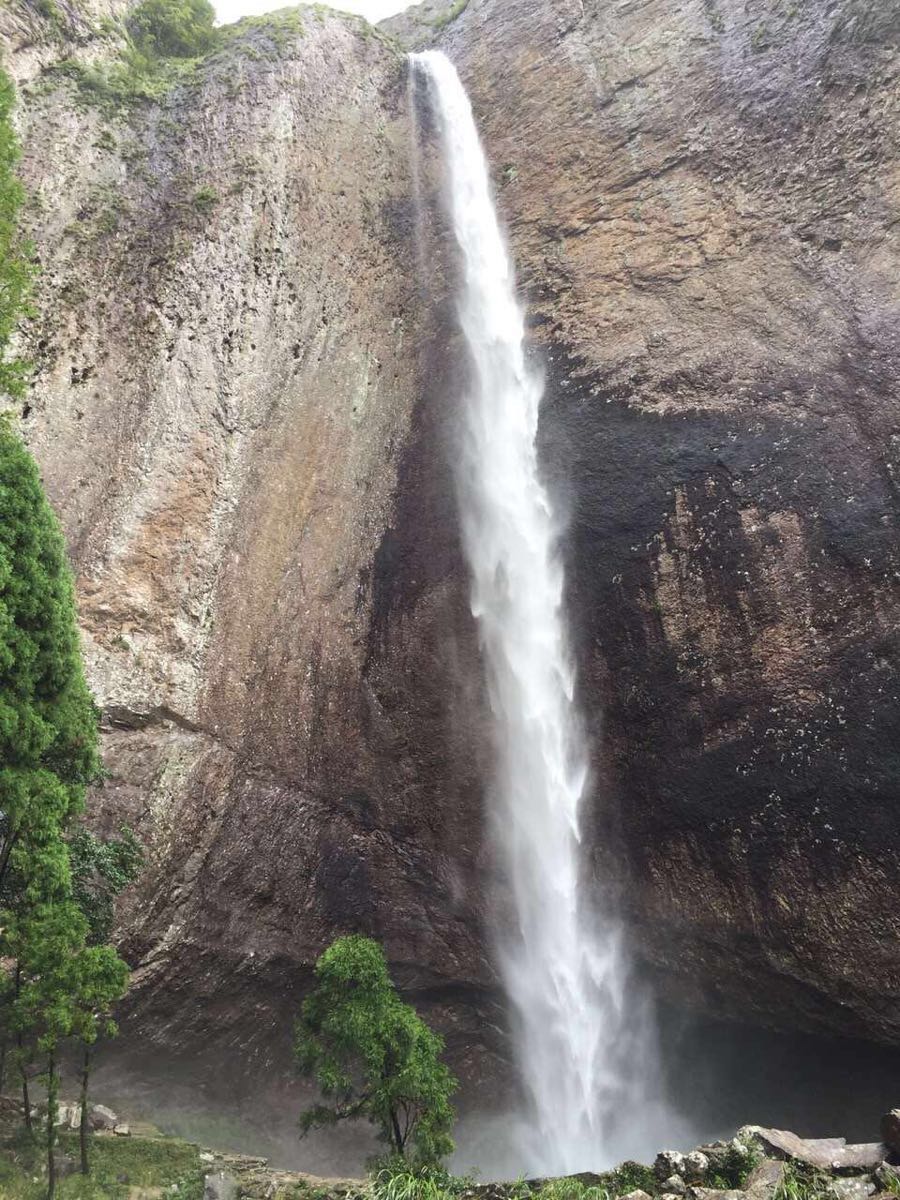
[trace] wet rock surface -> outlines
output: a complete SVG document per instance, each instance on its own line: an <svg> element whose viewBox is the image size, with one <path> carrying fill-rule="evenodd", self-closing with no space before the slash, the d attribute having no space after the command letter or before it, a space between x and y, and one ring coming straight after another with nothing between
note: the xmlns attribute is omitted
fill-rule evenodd
<svg viewBox="0 0 900 1200"><path fill-rule="evenodd" d="M611 874L602 850L619 834L633 872L624 899L661 991L679 1002L779 1026L898 1040L900 949L895 918L898 831L891 815L900 731L898 676L898 514L894 449L898 434L898 179L894 168L900 119L899 3L798 6L775 0L621 4L472 2L441 36L472 93L527 297L534 344L549 381L542 425L547 468L572 517L568 557L582 689L599 748L593 821L598 881Z"/></svg>

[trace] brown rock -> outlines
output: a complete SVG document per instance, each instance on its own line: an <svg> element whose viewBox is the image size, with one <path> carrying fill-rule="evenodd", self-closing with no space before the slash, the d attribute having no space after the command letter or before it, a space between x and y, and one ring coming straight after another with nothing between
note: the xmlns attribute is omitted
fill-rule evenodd
<svg viewBox="0 0 900 1200"><path fill-rule="evenodd" d="M882 1140L893 1154L900 1155L900 1109L892 1109L881 1118L881 1132Z"/></svg>

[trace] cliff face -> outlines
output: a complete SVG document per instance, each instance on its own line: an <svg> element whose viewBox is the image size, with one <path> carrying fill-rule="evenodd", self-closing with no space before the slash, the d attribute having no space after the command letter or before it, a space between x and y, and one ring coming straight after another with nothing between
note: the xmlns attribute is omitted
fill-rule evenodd
<svg viewBox="0 0 900 1200"><path fill-rule="evenodd" d="M23 97L22 132L34 231L42 262L38 325L30 332L37 379L21 423L63 520L76 570L89 674L104 713L104 754L111 777L91 800L101 826L134 825L148 846L148 870L123 907L122 936L134 970L129 1029L170 1046L221 1040L243 1047L284 1045L310 964L338 930L364 928L383 938L403 981L438 1005L448 985L464 995L487 980L472 873L478 852L480 801L462 748L467 726L448 719L452 670L443 642L465 605L463 574L440 564L455 555L452 532L444 552L432 538L418 561L413 523L428 516L429 490L445 473L441 451L427 445L416 459L410 511L397 509L398 473L428 424L415 402L424 390L418 347L429 342L428 313L417 292L404 57L368 27L310 10L248 25L224 48L154 102L135 103L112 118L90 76L45 72ZM412 613L417 572L442 578ZM402 606L390 598L403 571Z"/></svg>
<svg viewBox="0 0 900 1200"><path fill-rule="evenodd" d="M894 814L900 740L898 681L898 250L900 94L900 4L848 2L824 6L732 1L516 4L474 0L442 36L473 92L548 376L544 437L548 468L572 508L570 564L583 689L592 714L603 708L603 771L614 795L633 873L625 900L664 992L724 1013L797 1027L897 1039L900 951L895 918L898 830Z"/></svg>
<svg viewBox="0 0 900 1200"><path fill-rule="evenodd" d="M41 264L40 319L28 335L38 372L22 424L63 520L76 569L90 675L103 711L109 780L91 801L98 824L133 823L148 846L148 871L124 904L121 933L135 969L130 1026L148 1039L192 1047L216 1037L250 1052L281 1045L312 959L336 932L359 928L384 939L400 980L442 1021L464 1072L496 1004L483 915L491 868L482 846L478 672L447 467L455 344L437 243L420 254L405 61L395 48L355 21L306 12L251 24L164 94L111 115L87 77L47 70L64 55L99 62L116 48L89 24L60 50L4 14L3 37L23 91L24 170ZM644 954L669 996L731 1015L897 1041L900 946L893 914L900 837L889 807L898 771L897 596L897 152L899 4L840 2L825 10L778 0L603 3L549 0L473 0L453 21L423 26L459 64L483 128L548 384L542 434L549 475L573 514L568 556L582 689L598 745L597 875L615 813L630 872L624 894Z"/></svg>

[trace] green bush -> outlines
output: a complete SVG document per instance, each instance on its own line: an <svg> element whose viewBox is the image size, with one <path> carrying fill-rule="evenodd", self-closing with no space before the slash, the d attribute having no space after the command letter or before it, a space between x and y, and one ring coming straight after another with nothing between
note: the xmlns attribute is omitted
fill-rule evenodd
<svg viewBox="0 0 900 1200"><path fill-rule="evenodd" d="M143 0L128 17L127 28L137 50L146 57L190 59L202 56L212 50L216 35L214 27L215 11L209 0Z"/></svg>

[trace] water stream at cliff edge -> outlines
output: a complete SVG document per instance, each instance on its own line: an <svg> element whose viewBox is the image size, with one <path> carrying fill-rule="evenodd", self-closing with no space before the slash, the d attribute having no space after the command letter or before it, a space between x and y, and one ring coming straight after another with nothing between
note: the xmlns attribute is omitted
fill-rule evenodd
<svg viewBox="0 0 900 1200"><path fill-rule="evenodd" d="M549 1175L593 1169L654 1149L671 1130L659 1093L654 1041L641 998L631 984L618 921L587 910L581 883L579 813L588 785L588 757L576 708L563 609L564 574L558 553L559 525L539 473L536 437L543 382L525 358L523 313L516 296L514 270L494 209L486 162L466 92L451 62L438 51L412 55L413 67L427 79L447 172L447 206L463 262L457 313L474 368L463 407L462 447L456 466L462 533L472 581L471 606L478 623L494 725L496 768L491 800L495 835L512 888L518 928L498 933L496 955L515 1018L517 1063L531 1104L520 1128L522 1171Z"/></svg>

